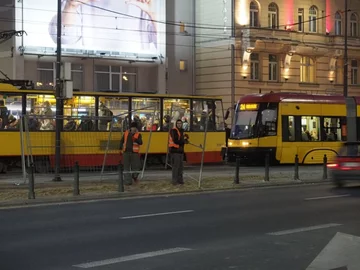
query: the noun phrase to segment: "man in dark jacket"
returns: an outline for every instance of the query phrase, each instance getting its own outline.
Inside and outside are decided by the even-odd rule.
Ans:
[[[171,156],[172,176],[172,184],[175,185],[180,184],[184,184],[183,175],[183,169],[184,149],[184,145],[188,143],[188,135],[184,134],[184,130],[182,129],[183,123],[179,118],[176,122],[176,127],[170,130],[169,143],[169,151]]]
[[[120,148],[123,153],[124,177],[124,183],[127,185],[132,185],[132,178],[136,184],[138,182],[138,178],[139,172],[141,168],[140,151],[140,147],[143,143],[141,134],[137,131],[137,125],[134,121],[130,126],[130,130],[126,130],[120,142]]]

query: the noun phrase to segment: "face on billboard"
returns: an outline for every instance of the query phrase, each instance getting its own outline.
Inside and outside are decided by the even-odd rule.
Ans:
[[[110,51],[123,53],[156,54],[160,53],[160,47],[164,42],[165,24],[153,22],[151,20],[159,21],[161,22],[165,21],[165,0],[62,0],[62,48],[80,50]],[[39,48],[43,50],[56,48],[57,22],[57,0],[34,0],[30,1],[23,1],[23,19],[20,12],[16,12],[21,16],[17,16],[17,22],[23,21],[23,29],[28,34],[24,36],[24,46],[26,52],[31,48]]]

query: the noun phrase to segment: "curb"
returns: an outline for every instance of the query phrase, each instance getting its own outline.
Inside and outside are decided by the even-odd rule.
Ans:
[[[146,194],[137,193],[129,194],[116,193],[114,194],[104,194],[82,195],[70,197],[61,197],[43,198],[31,200],[28,199],[24,200],[13,200],[2,202],[0,202],[0,209],[45,206],[60,204],[84,203],[88,203],[101,201],[116,200],[151,198],[174,196],[194,195],[211,193],[243,191],[253,189],[287,188],[286,187],[310,185],[319,185],[331,183],[331,180],[323,180],[305,181],[293,180],[289,182],[270,183],[266,182],[253,184],[245,184],[228,188],[222,188],[204,189],[189,191],[165,192]]]

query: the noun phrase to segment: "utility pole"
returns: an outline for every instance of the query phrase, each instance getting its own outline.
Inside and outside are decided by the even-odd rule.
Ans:
[[[343,94],[345,99],[346,105],[346,112],[347,116],[346,121],[346,137],[348,142],[357,142],[357,106],[356,101],[354,97],[348,97],[348,40],[348,12],[349,14],[348,5],[348,0],[345,0],[345,21],[344,44],[344,85]]]
[[[56,69],[56,94],[55,92],[56,100],[56,114],[55,140],[55,175],[53,181],[61,181],[60,171],[60,167],[61,153],[60,154],[61,146],[61,139],[62,121],[61,116],[62,118],[62,99],[61,94],[62,90],[61,69],[61,37],[62,15],[62,1],[58,0],[57,3],[57,49],[56,54],[57,52]]]
[[[345,98],[348,97],[348,0],[345,0],[345,24],[344,43],[344,75],[343,73],[344,79],[344,85],[343,94]]]

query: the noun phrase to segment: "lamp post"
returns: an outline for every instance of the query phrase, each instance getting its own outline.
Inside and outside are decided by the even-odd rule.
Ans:
[[[345,0],[345,21],[344,44],[344,78],[343,87],[344,85],[343,94],[345,99],[346,105],[346,115],[347,113],[346,122],[346,138],[348,142],[353,142],[357,141],[357,105],[355,97],[348,97],[348,11],[349,13],[348,6],[348,0]]]
[[[62,103],[61,92],[62,88],[61,73],[61,37],[62,15],[62,1],[58,0],[57,3],[57,49],[56,54],[57,52],[56,67],[56,91],[55,95],[56,99],[56,113],[55,139],[55,175],[53,181],[61,181],[60,170],[60,161],[61,155],[60,151],[61,141],[61,136],[62,122],[61,118],[62,114]]]
[[[348,0],[345,0],[345,23],[344,42],[344,75],[343,73],[344,86],[343,93],[344,97],[348,97]]]

